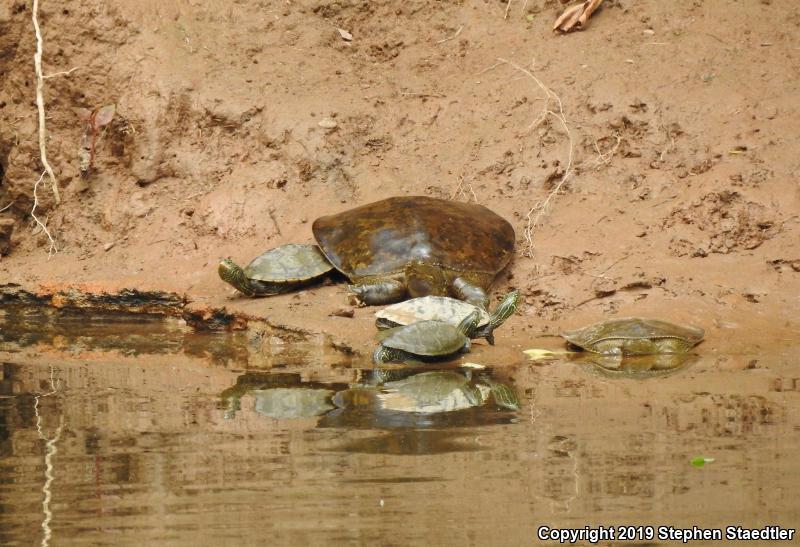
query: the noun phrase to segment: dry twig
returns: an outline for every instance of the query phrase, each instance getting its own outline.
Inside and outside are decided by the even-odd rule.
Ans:
[[[529,126],[525,132],[528,132],[550,117],[558,120],[567,136],[569,141],[569,147],[567,164],[557,184],[543,200],[534,204],[526,214],[526,226],[524,232],[524,237],[527,246],[523,253],[526,257],[532,257],[534,245],[533,236],[533,231],[541,218],[547,211],[554,198],[561,190],[572,172],[574,148],[574,141],[565,116],[562,102],[559,96],[545,85],[530,71],[511,61],[509,61],[498,57],[498,64],[507,64],[534,81],[539,88],[545,93],[545,103],[540,114]],[[550,102],[556,102],[556,111],[550,108]]]
[[[587,0],[579,4],[571,7],[564,11],[557,19],[554,24],[553,29],[565,33],[574,30],[580,30],[584,28],[589,18],[600,5],[603,0]]]
[[[471,196],[473,202],[478,203],[477,197],[470,182],[465,182],[465,177],[462,173],[459,177],[459,182],[456,188],[450,197],[451,201],[457,197],[466,197],[467,201],[469,201]],[[470,193],[467,196],[467,190]]]

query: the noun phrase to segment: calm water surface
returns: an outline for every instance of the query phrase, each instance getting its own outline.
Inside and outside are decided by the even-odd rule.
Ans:
[[[134,323],[82,316],[59,318],[4,313],[0,331],[0,542],[4,545],[279,545],[365,544],[396,545],[535,545],[539,526],[575,528],[604,525],[796,527],[800,524],[800,374],[796,357],[790,352],[751,356],[707,355],[665,374],[608,373],[596,365],[570,361],[489,363],[483,379],[507,384],[519,397],[520,410],[503,409],[489,395],[481,406],[422,412],[384,409],[375,398],[339,409],[329,397],[357,384],[379,382],[367,363],[347,361],[314,344],[274,344],[271,355],[260,355],[245,334],[191,334],[179,325],[143,320]],[[701,468],[690,465],[696,457],[714,458]],[[659,544],[658,540],[618,544]]]

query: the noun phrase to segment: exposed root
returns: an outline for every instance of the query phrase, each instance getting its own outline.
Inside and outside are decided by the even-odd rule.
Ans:
[[[38,0],[33,0],[32,17],[36,38],[36,51],[34,56],[34,60],[36,77],[36,102],[38,111],[39,129],[39,144],[41,161],[51,181],[51,185],[56,204],[59,204],[61,200],[57,181],[54,172],[47,159],[46,150],[46,138],[45,115],[44,100],[43,96],[44,80],[42,69],[42,62],[43,42],[38,21]]]
[[[34,185],[33,192],[34,202],[30,214],[36,223],[48,238],[49,242],[48,257],[49,257],[58,252],[54,239],[44,223],[35,215],[35,211],[38,205],[38,200],[37,191],[39,183],[42,181],[46,171],[44,170]]]
[[[532,257],[534,247],[533,232],[542,217],[547,211],[555,197],[560,191],[572,173],[574,149],[574,140],[565,116],[562,102],[559,96],[545,85],[530,71],[510,61],[498,57],[498,63],[491,68],[503,64],[507,64],[531,79],[545,94],[545,102],[540,115],[526,128],[526,134],[550,117],[558,120],[567,136],[569,141],[569,146],[567,163],[563,173],[555,186],[543,200],[534,204],[526,214],[526,226],[524,232],[526,247],[522,252],[523,256]],[[555,110],[551,108],[551,101],[557,105]]]

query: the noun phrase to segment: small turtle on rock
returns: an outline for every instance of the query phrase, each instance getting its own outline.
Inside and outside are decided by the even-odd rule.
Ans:
[[[287,244],[270,250],[256,258],[246,267],[242,268],[229,259],[221,260],[218,269],[219,277],[247,296],[261,296],[278,294],[292,290],[309,283],[330,272],[333,268],[316,245],[304,244]]]
[[[636,318],[623,318],[594,324],[581,329],[565,332],[561,335],[572,345],[593,353],[613,355],[630,355],[675,354],[686,353],[703,339],[705,330],[692,326],[682,326],[660,320]]]
[[[378,333],[379,345],[373,353],[373,360],[375,364],[379,364],[392,361],[404,362],[417,360],[426,361],[444,359],[469,350],[470,346],[470,340],[467,334],[475,330],[480,318],[480,312],[476,309],[465,318],[456,327],[446,322],[433,320],[421,321],[408,325],[385,330]]]
[[[519,292],[515,290],[505,295],[491,315],[482,309],[466,302],[443,296],[424,296],[395,304],[376,312],[376,326],[380,329],[385,329],[408,325],[420,321],[432,320],[441,321],[456,326],[475,310],[479,312],[479,320],[475,330],[465,333],[470,338],[477,338],[484,337],[490,344],[494,344],[493,331],[497,328],[516,311],[519,298]]]

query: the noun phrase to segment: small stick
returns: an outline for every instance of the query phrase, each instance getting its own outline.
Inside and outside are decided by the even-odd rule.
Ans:
[[[436,42],[437,44],[441,44],[447,41],[451,40],[455,38],[460,34],[464,27],[464,25],[462,25],[456,30],[454,34],[448,37],[442,39]]]
[[[33,0],[32,15],[32,19],[35,31],[37,45],[34,59],[36,78],[36,100],[38,112],[39,126],[39,139],[40,155],[41,161],[51,181],[51,185],[56,204],[59,204],[61,200],[57,181],[54,172],[47,159],[46,150],[46,134],[44,100],[43,95],[44,79],[42,73],[42,58],[43,42],[38,21],[38,0]],[[51,237],[51,247],[53,246]]]
[[[0,212],[2,212],[6,210],[11,207],[14,203],[13,199],[11,202],[1,209],[0,208]]]
[[[67,71],[62,71],[55,73],[43,76],[43,79],[47,79],[60,76],[64,76],[69,75],[80,68],[81,67],[77,66]]]

